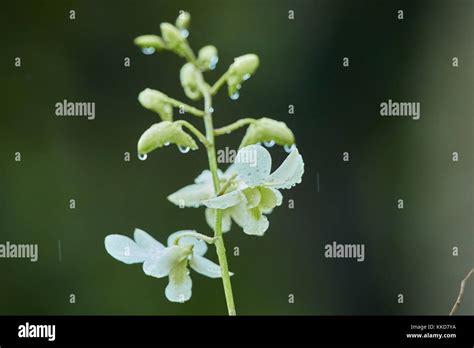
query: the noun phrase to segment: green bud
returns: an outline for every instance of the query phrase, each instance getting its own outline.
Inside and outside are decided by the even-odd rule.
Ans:
[[[259,65],[259,59],[257,55],[253,54],[248,54],[241,56],[234,59],[234,63],[230,65],[227,74],[228,74],[227,79],[228,88],[229,96],[232,97],[237,94],[240,87],[241,83],[251,77],[255,72]]]
[[[272,119],[266,118],[262,118],[257,120],[249,126],[245,135],[240,145],[240,148],[260,142],[270,141],[274,141],[277,145],[291,145],[295,142],[293,133],[287,126],[284,122],[278,121]]]
[[[210,70],[214,70],[218,61],[218,54],[216,46],[208,45],[200,49],[198,55],[197,64],[202,71]]]
[[[180,69],[180,78],[181,84],[184,90],[187,97],[193,100],[201,99],[202,95],[198,88],[197,81],[197,70],[195,66],[191,63],[187,63]]]
[[[197,144],[191,136],[183,130],[181,125],[167,121],[163,121],[153,125],[143,133],[138,142],[138,155],[144,155],[160,147],[167,146],[170,142],[182,147],[189,148],[194,150],[198,148]]]
[[[160,26],[162,35],[165,42],[167,46],[170,50],[183,57],[189,60],[192,60],[193,54],[187,42],[186,38],[182,34],[176,27],[169,23],[162,23]]]
[[[142,48],[147,48],[152,47],[156,49],[157,51],[162,50],[166,48],[166,46],[164,42],[159,36],[155,35],[143,35],[136,37],[134,40],[134,44]]]
[[[148,88],[139,93],[138,99],[141,105],[147,109],[151,110],[159,114],[163,121],[173,121],[173,108],[169,101],[168,96],[156,90],[150,89]]]
[[[189,28],[191,19],[191,14],[185,11],[181,11],[177,18],[175,23],[177,28],[181,30],[185,30]]]

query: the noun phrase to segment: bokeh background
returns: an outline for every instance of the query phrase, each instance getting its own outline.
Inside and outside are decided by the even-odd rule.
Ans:
[[[284,192],[285,202],[270,215],[270,228],[263,238],[246,236],[237,226],[225,236],[237,308],[239,314],[345,314],[447,314],[458,293],[460,281],[474,264],[473,233],[473,68],[474,1],[463,1],[243,0],[117,1],[28,1],[3,3],[0,15],[1,38],[0,91],[1,108],[0,243],[39,243],[39,262],[0,258],[0,314],[212,314],[226,314],[222,283],[193,273],[193,298],[185,304],[172,304],[163,297],[167,279],[147,278],[138,265],[127,266],[109,257],[103,246],[106,234],[117,233],[131,236],[135,226],[146,230],[162,242],[177,229],[194,228],[203,233],[211,233],[204,220],[203,209],[179,209],[165,199],[168,194],[189,183],[208,165],[204,151],[181,154],[174,146],[152,153],[145,162],[136,158],[136,143],[141,133],[159,118],[139,105],[137,95],[144,87],[156,88],[176,98],[186,100],[179,82],[179,70],[184,61],[169,53],[145,56],[131,42],[139,34],[158,33],[161,21],[173,22],[181,8],[192,13],[190,43],[196,51],[208,43],[218,47],[220,60],[216,70],[205,75],[214,82],[237,55],[253,52],[259,55],[262,63],[255,77],[244,84],[239,101],[231,101],[224,91],[215,100],[215,126],[225,125],[240,117],[269,117],[285,121],[294,131],[307,168],[301,185]],[[388,100],[421,102],[421,119],[379,117],[379,103]],[[56,117],[54,104],[63,100],[96,102],[96,119]],[[324,258],[325,243],[365,243],[366,261]],[[469,283],[458,314],[474,314],[474,282]],[[217,139],[219,148],[237,148],[244,131]],[[281,147],[271,148],[275,165],[286,155]],[[350,68],[342,68],[342,57],[350,57]],[[398,198],[405,200],[405,210],[397,210]],[[351,153],[349,163],[341,161],[344,151]],[[451,161],[453,151],[459,152],[460,162]],[[21,57],[21,68],[14,67],[14,57]],[[459,57],[459,68],[452,67],[452,57]],[[69,199],[76,199],[76,210],[69,209]],[[399,8],[404,11],[404,21],[396,19]],[[124,152],[132,153],[131,162],[124,162]],[[76,10],[76,20],[69,20],[69,10]],[[124,67],[124,57],[131,57],[131,67]],[[404,294],[404,304],[397,304],[397,294]],[[290,103],[295,106],[295,115],[287,114]],[[13,161],[17,150],[22,156],[22,162]],[[459,247],[459,257],[452,256],[452,247]],[[69,294],[76,294],[76,304],[69,303]],[[288,10],[294,10],[295,20],[288,20]],[[294,209],[288,209],[288,199],[294,199]],[[230,253],[239,246],[240,257]],[[287,302],[290,293],[296,298],[294,303]],[[217,261],[214,250],[207,255]],[[58,240],[62,248],[59,260]]]

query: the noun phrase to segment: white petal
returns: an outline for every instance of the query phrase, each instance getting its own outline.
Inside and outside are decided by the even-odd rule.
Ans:
[[[230,177],[234,174],[237,174],[237,172],[236,168],[234,164],[231,164],[226,170],[223,176],[226,179]]]
[[[247,203],[247,208],[252,208],[257,207],[260,203],[262,197],[259,188],[255,188],[249,187],[242,191],[245,196]]]
[[[190,299],[192,294],[192,281],[187,268],[187,261],[183,261],[171,270],[169,274],[169,283],[165,290],[165,294],[168,300],[172,302],[177,302],[181,303],[186,301]]]
[[[105,241],[105,247],[108,253],[113,257],[118,260],[127,264],[139,263],[144,262],[148,255],[146,251],[142,250],[131,238],[121,235],[115,234],[106,236]]]
[[[304,172],[304,164],[302,156],[301,156],[298,151],[296,147],[287,157],[277,170],[271,174],[265,185],[270,186],[274,188],[280,188],[287,189],[301,182],[302,176]]]
[[[249,186],[253,187],[258,186],[267,181],[270,174],[272,161],[269,152],[263,147],[259,145],[250,145],[239,150],[234,163],[235,169],[239,176],[239,178]]]
[[[236,190],[229,193],[210,199],[203,201],[203,204],[209,208],[224,209],[228,208],[237,204],[243,200],[245,200],[245,198],[242,193],[241,190]]]
[[[256,235],[261,236],[265,233],[269,226],[269,223],[267,217],[263,215],[259,208],[248,209],[245,204],[240,204],[236,206],[231,208],[231,213],[232,217],[237,224],[243,228],[244,233],[251,235]]]
[[[228,209],[233,220],[242,228],[243,228],[244,224],[245,224],[247,212],[246,202],[241,202],[241,203]]]
[[[144,250],[150,255],[155,254],[164,249],[164,246],[143,230],[136,228],[134,232],[134,239],[137,245]]]
[[[263,236],[269,226],[269,222],[266,216],[262,214],[258,207],[253,209],[249,210],[249,215],[248,213],[247,219],[243,228],[244,233],[251,235]]]
[[[180,207],[198,207],[202,205],[202,201],[212,198],[214,195],[214,189],[211,181],[210,183],[192,184],[184,187],[168,196],[168,200]]]
[[[224,209],[226,210],[222,210],[222,232],[226,232],[230,231],[232,222],[231,219],[230,213],[228,209]],[[217,210],[210,208],[206,208],[205,213],[206,220],[210,228],[214,230],[215,228],[215,221],[216,217],[215,216],[215,211]]]
[[[282,195],[277,189],[264,187],[265,186],[261,186],[257,189],[259,189],[261,195],[261,199],[259,203],[259,208],[263,211],[265,212],[270,210],[277,206],[281,205],[282,203]]]
[[[197,272],[208,277],[213,278],[220,278],[221,276],[221,271],[220,266],[211,261],[204,257],[195,255],[191,258],[190,262],[190,266]]]
[[[203,241],[191,236],[184,236],[179,239],[179,246],[188,246],[193,245],[193,255],[203,255],[207,252],[207,247],[206,242]],[[175,241],[180,235],[191,232],[197,232],[192,230],[181,230],[183,231],[178,231],[170,235],[168,239],[167,243],[169,247],[175,245]]]
[[[156,256],[151,258],[145,261],[143,265],[143,270],[145,274],[155,277],[160,278],[168,275],[175,266],[180,263],[184,260],[186,260],[190,253],[191,252],[186,249],[178,246],[166,247],[158,256]]]
[[[195,183],[198,184],[202,184],[207,183],[212,185],[213,181],[212,174],[210,170],[205,170],[195,179]],[[224,176],[224,175],[220,169],[218,169],[218,177],[220,178]]]

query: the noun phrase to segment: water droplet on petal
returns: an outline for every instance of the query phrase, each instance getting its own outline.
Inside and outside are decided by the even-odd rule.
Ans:
[[[143,161],[147,159],[148,155],[147,157],[147,154],[138,154],[138,158]]]
[[[237,100],[240,96],[239,92],[238,91],[236,92],[229,97],[233,100]]]
[[[248,73],[243,76],[243,80],[245,81],[249,79],[250,79],[251,75]]]
[[[170,142],[166,142],[165,141],[164,146],[169,146],[170,144]]]
[[[184,29],[180,31],[180,33],[183,38],[187,38],[189,35],[189,31],[185,29]]]
[[[290,153],[296,148],[296,145],[294,144],[290,145],[284,145],[284,148],[285,152]]]
[[[178,148],[181,153],[188,153],[190,151],[190,147],[178,145]]]
[[[154,47],[145,47],[143,48],[142,49],[142,53],[146,55],[152,55],[156,51]]]
[[[209,113],[213,113],[214,112],[214,108],[212,107],[208,109]]]
[[[264,145],[269,148],[273,147],[275,145],[275,141],[271,140],[272,141],[268,141],[264,142]]]

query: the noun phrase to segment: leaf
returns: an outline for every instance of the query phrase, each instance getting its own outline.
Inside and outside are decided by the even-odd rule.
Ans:
[[[168,121],[162,121],[164,122],[157,123],[153,125],[143,133],[138,142],[138,153],[141,155],[147,154],[157,148],[162,147],[171,143],[184,147],[188,147],[194,150],[198,148],[197,144],[191,136],[183,130],[181,125]]]
[[[295,141],[294,136],[292,132],[287,126],[284,122],[278,121],[268,118],[262,118],[257,120],[248,127],[245,135],[240,145],[240,148],[261,142],[268,141],[275,141],[276,144],[281,145],[292,145]]]

